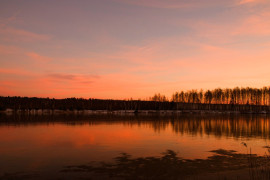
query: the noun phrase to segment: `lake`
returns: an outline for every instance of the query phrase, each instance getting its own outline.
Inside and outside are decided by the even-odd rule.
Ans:
[[[250,177],[250,165],[249,156],[263,159],[268,150],[270,135],[270,117],[266,115],[239,115],[207,114],[203,115],[195,114],[183,114],[175,116],[157,115],[49,115],[12,115],[0,114],[0,179],[76,179],[80,178],[91,179],[201,179],[214,179],[228,175],[236,179],[241,173],[244,177]]]

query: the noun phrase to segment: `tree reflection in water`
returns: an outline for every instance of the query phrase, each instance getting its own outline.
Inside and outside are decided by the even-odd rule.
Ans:
[[[188,134],[196,136],[209,135],[213,135],[216,137],[233,137],[237,139],[242,137],[249,138],[259,138],[270,139],[270,115],[250,115],[216,114],[182,114],[178,116],[142,115],[135,116],[133,115],[81,115],[77,114],[61,115],[46,115],[42,116],[24,115],[23,114],[19,115],[15,114],[11,116],[0,113],[0,126],[4,125],[21,126],[45,124],[52,125],[61,123],[69,125],[86,125],[92,126],[102,124],[122,124],[126,126],[140,126],[149,127],[156,132],[160,132],[165,131],[168,127],[172,129],[172,131],[178,134]]]
[[[90,127],[98,125],[122,125],[128,129],[133,126],[159,133],[169,130],[178,135],[186,134],[194,136],[206,136],[211,135],[217,139],[221,137],[232,137],[238,140],[247,139],[270,139],[270,115],[212,115],[184,114],[172,116],[138,115],[125,116],[113,115],[78,115],[74,114],[66,115],[48,115],[36,116],[15,114],[9,115],[0,113],[0,126],[5,128],[11,126],[21,127],[28,126],[32,128],[35,126],[43,125],[45,133],[46,127],[62,124],[66,126],[77,126],[86,125]],[[61,164],[56,170],[58,175],[67,176],[63,179],[78,179],[77,176],[81,177],[83,174],[87,176],[86,178],[99,179],[109,178],[132,179],[180,179],[192,177],[208,177],[204,175],[208,173],[216,174],[220,172],[237,171],[242,170],[252,179],[256,179],[255,177],[267,177],[269,180],[269,166],[265,166],[269,161],[270,158],[254,155],[246,154],[240,154],[231,150],[224,150],[220,149],[211,152],[214,154],[206,159],[186,159],[179,157],[173,150],[168,150],[160,156],[156,157],[148,157],[136,158],[124,153],[114,159],[112,163],[105,162],[103,163],[93,163],[74,166],[66,166],[60,171],[66,173],[59,173],[58,172],[66,163]],[[17,173],[0,175],[0,179],[35,179],[39,179],[45,175],[38,172],[29,173]],[[75,154],[84,158],[84,154],[80,154],[75,151]],[[71,137],[63,135],[65,141]],[[68,151],[72,146],[68,146],[64,151]],[[51,142],[55,142],[56,136],[52,138]],[[104,137],[109,136],[104,130]],[[74,140],[78,140],[75,133]],[[71,157],[66,156],[67,160]],[[42,179],[51,179],[45,177]],[[258,179],[265,179],[267,178],[256,178]],[[86,149],[86,153],[90,152]],[[78,173],[70,173],[72,172],[80,172]],[[74,165],[71,160],[71,165]]]
[[[90,176],[95,177],[111,178],[130,179],[180,179],[194,177],[199,177],[202,175],[209,173],[218,173],[220,172],[245,169],[247,177],[258,176],[254,170],[260,170],[260,177],[265,177],[269,178],[269,167],[267,172],[261,171],[267,169],[257,169],[261,167],[265,167],[269,161],[266,157],[258,156],[254,154],[242,154],[235,152],[237,151],[220,149],[211,151],[214,154],[206,159],[185,159],[178,157],[176,152],[169,150],[163,153],[161,157],[150,157],[132,158],[131,155],[124,153],[114,159],[114,162],[108,163],[103,162],[99,164],[89,163],[89,164],[73,166],[66,166],[61,172],[67,173],[68,172],[88,172]],[[256,167],[250,166],[256,161]]]

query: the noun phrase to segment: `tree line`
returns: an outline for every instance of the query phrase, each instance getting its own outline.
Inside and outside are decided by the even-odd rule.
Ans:
[[[57,99],[30,97],[21,97],[17,96],[13,97],[0,97],[0,110],[4,110],[9,109],[25,111],[26,110],[72,110],[107,110],[111,111],[116,110],[166,110],[173,109],[174,103],[169,101],[163,102],[152,101],[130,100],[109,100],[93,99],[73,98]]]
[[[207,90],[205,91],[201,90],[199,91],[195,90],[175,92],[172,96],[171,102],[172,101],[176,102],[189,103],[194,103],[215,104],[240,104],[261,105],[270,105],[270,87],[256,88],[251,88],[249,87],[243,88],[236,87],[232,89],[227,88],[225,89],[217,88],[213,90]],[[158,98],[154,96],[153,99],[158,99]],[[163,99],[164,97],[160,98]]]
[[[25,111],[34,110],[100,110],[107,110],[111,111],[118,110],[135,110],[133,111],[142,110],[207,110],[230,111],[242,111],[246,112],[253,111],[259,112],[264,111],[270,112],[270,88],[264,87],[259,89],[257,88],[239,88],[238,87],[231,89],[224,89],[218,88],[213,90],[199,91],[195,90],[175,92],[170,100],[165,96],[160,94],[156,94],[148,100],[110,100],[74,98],[58,99],[43,98],[31,97],[33,98],[25,97],[6,97],[0,96],[0,110],[4,110],[9,109]]]

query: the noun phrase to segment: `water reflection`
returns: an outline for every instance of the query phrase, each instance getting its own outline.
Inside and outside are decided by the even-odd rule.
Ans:
[[[243,137],[250,138],[252,137],[270,139],[270,116],[262,115],[192,115],[170,116],[136,116],[132,115],[128,116],[106,115],[90,115],[92,116],[74,115],[40,116],[41,115],[32,116],[34,115],[10,115],[0,114],[0,126],[30,126],[43,124],[51,125],[55,124],[78,125],[88,125],[92,126],[102,124],[120,124],[131,127],[134,126],[151,128],[155,132],[160,132],[164,131],[171,126],[173,132],[180,134],[186,133],[195,136],[210,135],[214,135],[217,137],[223,137],[221,136],[238,138]]]
[[[92,115],[66,115],[44,116],[12,115],[0,114],[0,178],[5,179],[35,179],[38,175],[38,179],[52,179],[51,176],[64,179],[75,179],[85,173],[86,177],[97,176],[111,176],[117,178],[129,179],[146,177],[152,179],[156,178],[189,176],[195,172],[199,174],[202,172],[209,173],[221,170],[227,171],[247,168],[247,152],[250,147],[254,157],[262,157],[267,150],[262,146],[269,147],[270,141],[269,116],[216,115],[198,115],[162,116],[146,116]],[[121,151],[126,153],[114,159]],[[81,174],[67,173],[74,171],[79,171]],[[242,145],[243,140],[247,144],[248,148]],[[223,149],[223,150],[208,152],[213,149]],[[86,162],[97,161],[95,165]],[[231,149],[236,151],[226,151],[225,149]],[[80,166],[66,166],[80,164]],[[166,149],[170,149],[161,155]],[[63,173],[59,173],[62,168]],[[102,164],[98,162],[107,162]]]

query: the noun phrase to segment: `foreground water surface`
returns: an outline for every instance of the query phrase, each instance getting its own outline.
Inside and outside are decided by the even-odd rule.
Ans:
[[[0,114],[0,179],[71,179],[75,178],[98,179],[136,179],[195,178],[201,177],[206,173],[210,177],[214,173],[245,169],[249,167],[247,154],[251,153],[259,157],[265,155],[268,151],[270,135],[270,117],[265,115],[192,115],[164,116],[150,115],[146,116],[138,115],[121,116],[115,115],[62,115],[46,116],[12,115]]]

